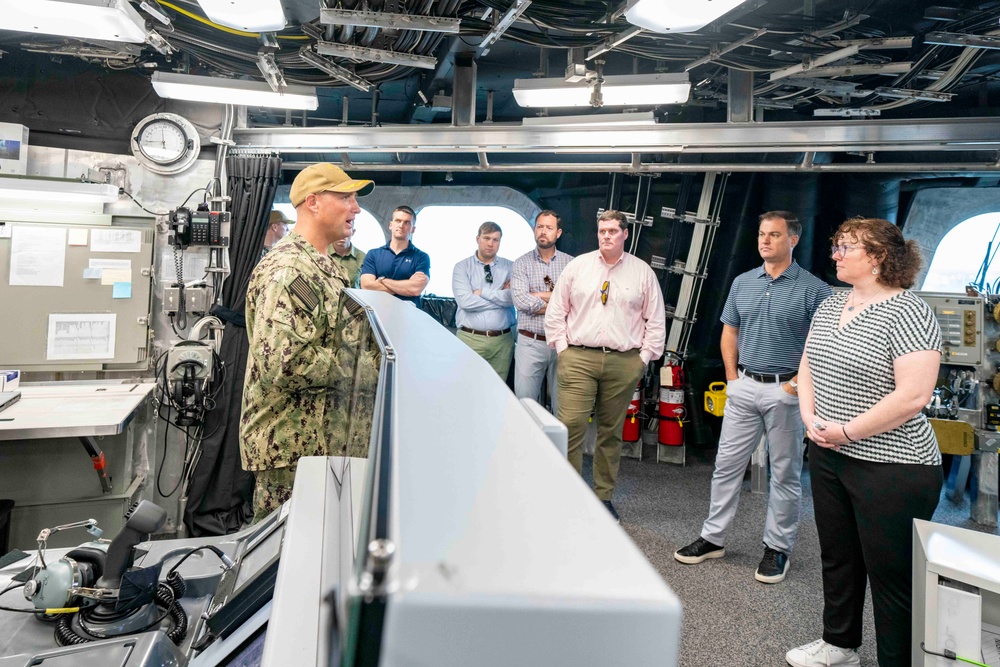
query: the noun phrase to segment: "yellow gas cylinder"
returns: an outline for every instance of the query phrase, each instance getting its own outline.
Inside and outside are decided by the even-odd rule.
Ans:
[[[716,416],[723,416],[726,402],[726,382],[712,382],[704,395],[704,410],[709,413]]]

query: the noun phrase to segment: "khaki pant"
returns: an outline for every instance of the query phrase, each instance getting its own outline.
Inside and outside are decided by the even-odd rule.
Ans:
[[[254,513],[252,523],[256,524],[265,518],[282,504],[290,499],[297,465],[297,463],[286,467],[254,471],[255,479],[255,486],[253,498],[253,507]]]
[[[488,362],[498,374],[502,381],[506,382],[514,351],[514,335],[512,331],[499,336],[488,336],[473,334],[458,329],[457,337]]]
[[[628,406],[635,388],[645,369],[638,349],[622,352],[576,347],[569,347],[558,356],[558,418],[568,429],[568,460],[581,473],[583,456],[582,445],[593,408],[597,432],[593,469],[595,495],[602,500],[611,500],[616,483],[622,449],[622,431]]]

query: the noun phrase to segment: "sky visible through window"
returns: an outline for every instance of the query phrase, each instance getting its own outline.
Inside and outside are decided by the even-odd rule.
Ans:
[[[1000,234],[997,230],[1000,223],[1000,212],[994,212],[973,217],[959,224],[946,234],[939,244],[921,289],[925,291],[942,292],[964,292],[965,285],[975,280],[986,255],[988,246],[995,259],[989,266],[986,276],[986,286],[1000,281],[1000,257],[996,257],[1000,245]]]
[[[352,242],[358,249],[367,252],[372,248],[385,245],[387,239],[381,227],[372,214],[363,209],[355,219],[355,232]],[[290,203],[276,203],[273,208],[281,211],[293,222],[296,218],[296,210]]]
[[[431,278],[424,293],[452,298],[452,276],[455,264],[475,253],[477,249],[476,238],[479,226],[486,221],[496,222],[503,232],[498,255],[513,261],[535,246],[532,226],[519,214],[508,208],[497,206],[427,206],[417,212],[417,223],[412,238],[414,245],[431,256]]]

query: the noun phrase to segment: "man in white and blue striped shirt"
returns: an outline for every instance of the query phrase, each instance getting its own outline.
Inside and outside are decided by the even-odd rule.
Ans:
[[[799,266],[791,256],[802,229],[797,217],[786,211],[772,211],[759,216],[758,249],[765,264],[738,276],[733,282],[721,319],[724,326],[720,347],[727,377],[727,399],[712,483],[710,512],[698,540],[674,553],[676,561],[691,565],[723,556],[726,535],[737,509],[744,473],[762,434],[766,429],[771,476],[767,516],[763,535],[764,555],[754,577],[762,583],[774,584],[784,580],[797,534],[800,510],[803,427],[798,404],[796,375],[813,315],[821,302],[833,293],[828,285]]]
[[[556,249],[556,242],[562,234],[559,215],[551,210],[543,210],[536,216],[534,231],[536,247],[514,261],[511,285],[514,305],[517,311],[517,324],[518,336],[514,356],[514,379],[515,393],[518,398],[531,398],[545,405],[546,401],[541,392],[543,378],[547,378],[548,400],[552,414],[557,414],[558,397],[556,372],[558,355],[546,342],[544,322],[548,301],[563,270],[574,257]]]

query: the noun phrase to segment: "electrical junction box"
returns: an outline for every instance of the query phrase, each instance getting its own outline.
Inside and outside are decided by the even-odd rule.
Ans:
[[[27,127],[23,125],[10,123],[0,123],[0,175],[25,175],[27,163],[28,135],[29,131]]]
[[[967,366],[980,366],[983,362],[983,342],[984,300],[980,297],[971,297],[961,294],[955,294],[916,292],[932,309],[941,329],[943,350],[942,363],[947,364]]]
[[[186,313],[207,313],[210,308],[209,297],[209,288],[205,286],[185,288],[185,300],[184,309]],[[169,315],[176,314],[180,307],[180,288],[173,286],[163,288],[163,312]]]

